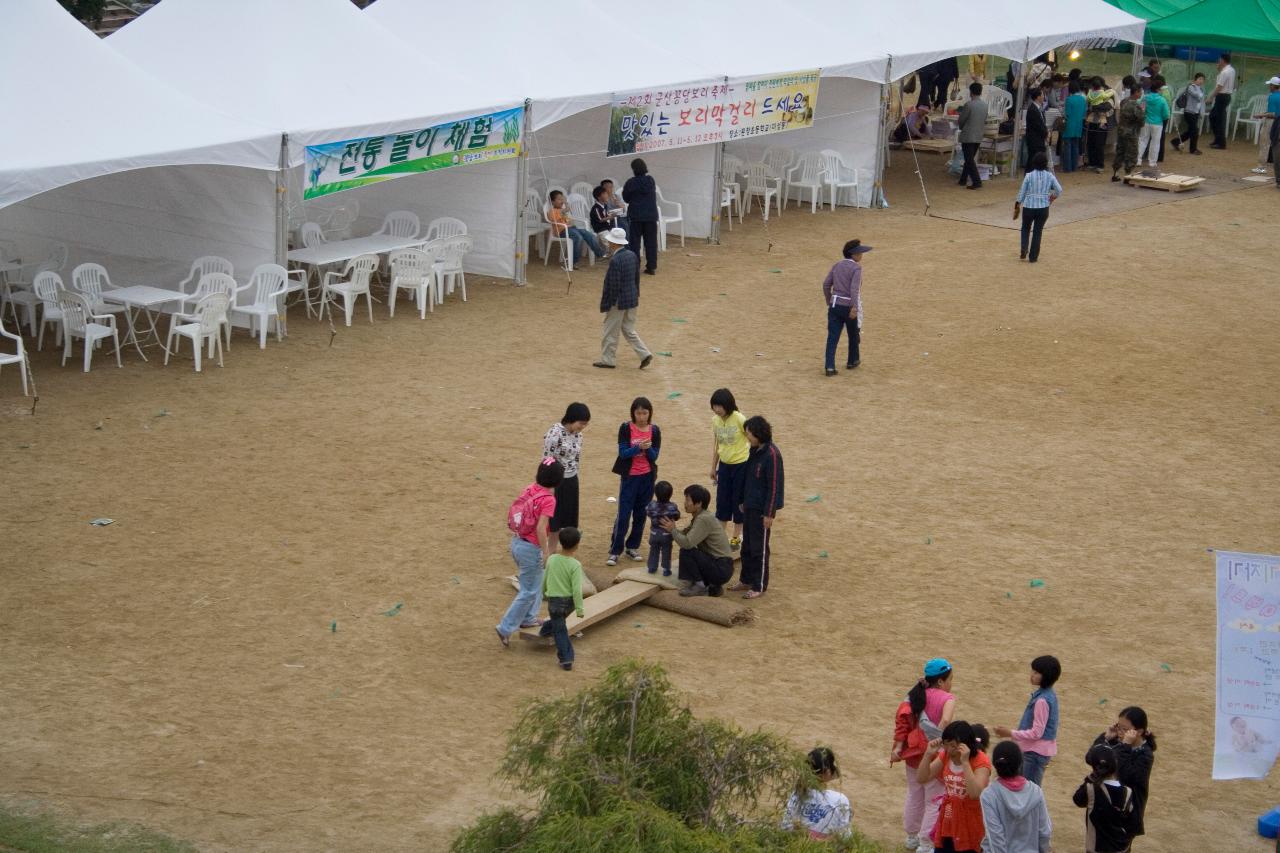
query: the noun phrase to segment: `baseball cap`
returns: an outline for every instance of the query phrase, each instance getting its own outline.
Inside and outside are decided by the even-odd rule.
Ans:
[[[1272,86],[1280,86],[1280,76],[1274,76],[1267,81],[1267,85]]]
[[[924,664],[924,673],[925,677],[935,677],[943,674],[951,670],[952,666],[947,659],[939,657],[931,659]]]

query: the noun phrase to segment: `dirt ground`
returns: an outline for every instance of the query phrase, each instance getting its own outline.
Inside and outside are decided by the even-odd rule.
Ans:
[[[1160,740],[1142,851],[1265,851],[1253,821],[1280,799],[1275,782],[1210,782],[1215,645],[1212,549],[1280,550],[1280,344],[1277,340],[1280,194],[1269,184],[1050,228],[1039,265],[1020,264],[1013,232],[923,216],[918,182],[900,157],[889,182],[890,211],[796,212],[735,227],[718,247],[693,241],[662,256],[660,276],[644,281],[639,332],[660,357],[642,374],[626,350],[616,371],[598,371],[600,265],[566,280],[536,263],[529,288],[473,277],[467,305],[453,301],[423,322],[408,310],[336,334],[295,312],[291,337],[262,351],[240,334],[223,369],[99,359],[88,376],[45,351],[34,362],[42,398],[32,418],[6,368],[0,401],[0,447],[7,501],[0,523],[0,799],[58,809],[80,820],[129,819],[192,840],[205,850],[437,850],[478,813],[517,798],[492,775],[521,701],[576,689],[628,654],[663,662],[699,712],[787,733],[799,747],[833,745],[860,828],[892,845],[901,840],[902,771],[886,767],[894,709],[926,658],[942,654],[954,661],[960,718],[1013,725],[1026,702],[1029,659],[1050,652],[1063,659],[1061,752],[1046,781],[1058,852],[1080,849],[1083,818],[1070,802],[1088,743],[1127,703],[1145,706]],[[510,599],[505,509],[534,472],[543,432],[573,399],[591,405],[583,467],[584,561],[603,562],[613,505],[612,437],[633,396],[649,395],[665,435],[662,475],[678,486],[707,480],[711,390],[729,386],[747,413],[768,416],[787,464],[787,505],[775,530],[773,584],[752,626],[725,629],[641,606],[592,629],[578,644],[578,668],[563,674],[545,649],[499,647],[491,629]],[[877,248],[866,260],[863,366],[855,372],[823,377],[824,312],[818,285],[844,240],[856,236]],[[926,163],[934,209],[956,209],[1014,194],[1010,180],[962,191]],[[1218,159],[1244,175],[1252,158],[1242,145]],[[1067,191],[1106,179],[1080,172],[1066,177]]]

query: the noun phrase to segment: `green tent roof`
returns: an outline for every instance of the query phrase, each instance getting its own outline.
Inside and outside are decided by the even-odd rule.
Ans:
[[[1149,22],[1146,39],[1150,43],[1164,43],[1212,47],[1280,57],[1280,0],[1202,0],[1164,17]],[[1114,4],[1136,15],[1142,14],[1125,7],[1134,0]],[[1144,4],[1155,5],[1169,0],[1139,0]]]
[[[1164,17],[1196,4],[1199,0],[1107,0],[1110,4],[1134,16],[1150,22]]]

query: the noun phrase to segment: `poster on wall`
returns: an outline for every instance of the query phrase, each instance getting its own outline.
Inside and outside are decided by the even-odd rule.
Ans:
[[[633,155],[693,145],[733,141],[812,126],[818,91],[820,71],[815,69],[785,74],[728,80],[724,82],[619,93],[613,95],[606,156]]]
[[[1221,551],[1215,552],[1217,585],[1217,677],[1213,779],[1265,778],[1280,751],[1280,556]]]
[[[305,148],[306,184],[303,198],[310,199],[394,178],[452,167],[515,157],[522,151],[523,106],[416,130],[380,136],[340,141]]]

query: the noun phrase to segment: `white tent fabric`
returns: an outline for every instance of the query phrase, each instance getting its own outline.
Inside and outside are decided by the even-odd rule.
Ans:
[[[438,216],[454,216],[466,222],[474,241],[466,268],[485,274],[512,276],[517,168],[514,161],[465,167],[384,182],[313,204],[301,201],[305,146],[425,127],[517,104],[524,99],[510,87],[481,89],[434,57],[434,48],[428,51],[397,38],[345,0],[166,0],[107,39],[108,45],[202,101],[230,113],[267,124],[289,135],[289,221],[293,229],[329,206],[358,198],[362,207],[356,233],[375,231],[388,211],[408,208],[425,223]],[[191,62],[189,45],[196,34],[234,62]]]
[[[0,79],[4,79],[3,111],[9,121],[0,137],[0,208],[55,188],[96,176],[159,165],[188,164],[220,164],[273,170],[278,162],[279,132],[210,110],[165,83],[150,76],[112,50],[52,0],[5,0],[0,35]]]

